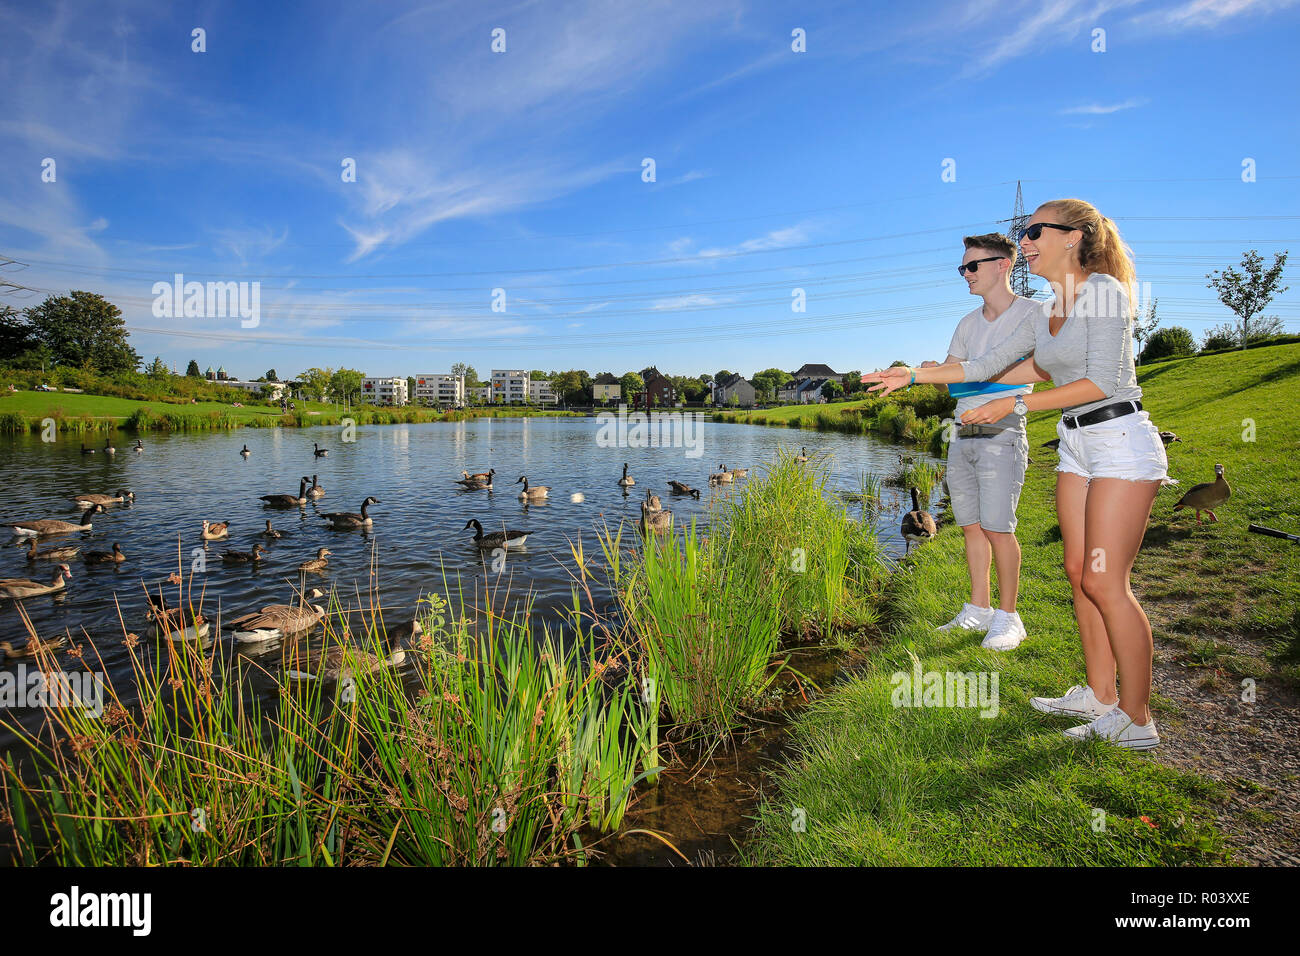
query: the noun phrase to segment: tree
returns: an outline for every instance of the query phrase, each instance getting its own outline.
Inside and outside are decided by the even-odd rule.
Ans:
[[[140,357],[129,344],[127,331],[120,309],[98,294],[74,290],[69,296],[48,296],[43,303],[26,310],[26,317],[37,337],[49,347],[55,365],[89,369],[108,375],[136,370],[140,363]]]
[[[847,395],[865,389],[869,386],[861,382],[862,370],[853,370],[845,374],[843,382],[845,389]]]
[[[279,382],[279,380],[276,371],[273,367],[265,373],[264,380],[272,383]]]
[[[301,373],[298,377],[302,392],[310,399],[317,401],[324,401],[330,392],[333,370],[328,368],[324,369],[313,367]]]
[[[770,368],[754,374],[752,381],[755,388],[757,400],[764,402],[769,402],[774,400],[780,387],[793,377],[782,369]]]
[[[1198,349],[1190,332],[1184,327],[1172,326],[1158,330],[1152,334],[1140,357],[1141,361],[1147,362],[1174,357],[1194,355]]]
[[[633,395],[638,394],[644,390],[645,384],[641,376],[635,372],[628,372],[619,378],[620,390],[620,394],[623,400],[630,401]]]
[[[1217,351],[1236,347],[1239,342],[1239,335],[1235,326],[1230,323],[1223,323],[1208,330],[1205,335],[1201,347],[1203,351]]]
[[[186,377],[201,378],[203,377],[202,373],[196,360],[191,359],[188,364],[185,375]]]
[[[486,384],[480,377],[473,366],[465,365],[464,369],[465,383],[466,387],[480,387]]]
[[[33,328],[23,315],[11,306],[0,306],[0,360],[9,361],[37,347],[39,340]]]
[[[828,400],[838,397],[844,393],[844,389],[840,382],[834,379],[830,379],[822,386],[822,394]]]
[[[1215,289],[1222,303],[1240,318],[1240,345],[1245,349],[1252,335],[1259,333],[1250,326],[1255,318],[1263,313],[1275,296],[1289,290],[1288,286],[1278,286],[1288,255],[1286,250],[1275,254],[1272,266],[1265,270],[1263,264],[1263,257],[1254,249],[1244,255],[1241,264],[1242,272],[1231,266],[1221,271],[1217,270],[1205,275],[1210,281],[1206,287]]]
[[[170,371],[162,361],[160,356],[156,356],[152,363],[145,369],[145,374],[150,378],[156,380],[160,380],[164,379],[170,375]]]
[[[360,393],[364,376],[362,372],[353,369],[339,368],[330,375],[330,381],[329,390],[337,400],[341,399],[344,403],[350,403],[352,396]]]
[[[1140,319],[1135,319],[1132,334],[1138,345],[1138,365],[1141,361],[1144,341],[1148,340],[1155,331],[1159,323],[1157,312],[1158,299],[1153,299],[1146,310],[1145,317]]]
[[[414,404],[417,400],[417,379],[413,376],[407,376],[407,398],[408,404]]]

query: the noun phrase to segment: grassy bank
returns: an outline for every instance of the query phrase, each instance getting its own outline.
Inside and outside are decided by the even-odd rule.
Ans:
[[[1018,534],[1024,551],[1020,609],[1030,637],[1017,651],[1001,654],[980,649],[978,637],[933,631],[957,610],[965,594],[966,573],[960,531],[949,524],[893,577],[887,599],[889,642],[849,679],[798,717],[793,754],[761,810],[748,858],[758,864],[972,865],[998,864],[1105,865],[1220,863],[1230,857],[1213,820],[1226,798],[1224,786],[1162,764],[1160,750],[1143,756],[1098,743],[1076,746],[1059,735],[1072,721],[1039,715],[1026,702],[1034,693],[1059,692],[1082,680],[1082,664],[1054,512],[1054,453],[1038,446],[1054,434],[1055,413],[1044,413],[1029,422],[1032,462],[1021,502]],[[1300,446],[1291,420],[1300,401],[1300,345],[1283,345],[1140,369],[1145,404],[1157,425],[1180,434],[1169,452],[1171,473],[1182,485],[1160,493],[1134,575],[1134,587],[1152,619],[1158,642],[1188,648],[1180,665],[1204,669],[1203,694],[1240,697],[1239,676],[1254,676],[1264,688],[1293,684],[1300,655],[1300,547],[1246,532],[1251,520],[1300,534]],[[912,671],[918,661],[923,671],[998,674],[1000,707],[993,720],[970,708],[894,707],[892,675]],[[1223,463],[1234,490],[1217,523],[1201,526],[1171,506],[1189,485],[1212,479],[1214,463]],[[1152,707],[1166,740],[1181,733],[1181,705],[1162,695],[1158,678]]]

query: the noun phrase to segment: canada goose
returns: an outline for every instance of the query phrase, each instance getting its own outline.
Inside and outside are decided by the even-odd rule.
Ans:
[[[50,560],[65,560],[75,557],[80,551],[80,545],[63,545],[37,551],[35,536],[29,540],[29,549],[26,556],[28,561],[34,561],[39,559]]]
[[[1163,430],[1158,433],[1163,445],[1167,447],[1173,442],[1181,442],[1181,440],[1174,432]]]
[[[806,449],[806,447],[801,447],[801,451],[800,455],[795,457],[795,463],[807,463],[809,459]]]
[[[735,476],[731,473],[726,471],[725,467],[720,465],[721,471],[710,475],[710,481],[714,483],[733,483]]]
[[[72,578],[72,573],[68,565],[60,564],[55,568],[53,580],[45,584],[31,579],[19,578],[8,578],[0,579],[0,595],[18,599],[42,595],[65,589],[66,579]]]
[[[271,519],[267,519],[265,529],[262,533],[263,536],[272,539],[278,539],[282,538],[282,533],[272,527]]]
[[[475,531],[474,542],[481,549],[486,550],[523,545],[531,532],[516,530],[506,530],[497,532],[485,533],[481,524],[477,519],[470,519],[465,526],[466,530],[473,527]]]
[[[300,481],[300,490],[297,496],[289,494],[263,495],[259,498],[270,507],[295,507],[307,504],[306,489],[310,482],[308,478],[302,477]]]
[[[468,490],[481,490],[483,489],[492,490],[493,486],[493,478],[496,473],[495,469],[491,469],[486,473],[480,473],[472,475],[463,470],[462,472],[463,478],[456,482]]]
[[[518,496],[525,500],[534,500],[548,497],[549,491],[549,486],[530,486],[526,476],[521,476],[516,483],[523,483],[523,489]]]
[[[325,616],[325,609],[319,605],[303,605],[276,604],[267,606],[256,612],[252,612],[230,620],[228,624],[236,641],[243,642],[264,642],[310,630]],[[308,597],[321,596],[319,590],[313,589]]]
[[[492,491],[494,486],[490,481],[486,481],[469,479],[458,482],[462,487],[463,491],[487,490]]]
[[[138,453],[142,453],[144,449],[143,443],[141,439],[137,439],[133,448],[134,452]]]
[[[15,649],[9,641],[0,642],[0,651],[3,651],[5,658],[10,660],[34,657],[43,652],[51,652],[64,646],[69,642],[65,635],[47,640],[31,639],[22,647]]]
[[[748,469],[726,469],[725,465],[720,464],[719,467],[722,472],[731,475],[733,479],[736,478],[744,478],[748,476]]]
[[[104,505],[133,501],[135,497],[134,493],[127,490],[119,489],[115,495],[84,493],[72,496],[72,499],[84,508],[95,504]]]
[[[333,553],[324,547],[318,549],[316,558],[302,562],[298,567],[299,572],[320,572],[325,570],[328,566],[328,562],[327,558]]]
[[[110,563],[119,564],[125,561],[126,557],[122,551],[119,544],[115,542],[112,546],[112,551],[88,551],[84,556],[85,563],[94,564],[103,564]]]
[[[11,523],[7,526],[13,529],[15,535],[33,537],[90,530],[92,526],[92,516],[105,510],[102,505],[96,504],[84,509],[80,522],[76,523],[55,519],[40,519]]]
[[[651,506],[651,501],[648,499],[641,502],[641,518],[639,522],[639,529],[642,534],[661,534],[671,532],[673,518],[672,512]]]
[[[329,454],[328,449],[322,448],[315,442],[313,442],[314,448],[314,457],[325,457]]]
[[[634,478],[629,477],[628,473],[629,465],[625,462],[623,466],[623,470],[622,477],[618,480],[617,484],[624,487],[632,486],[636,483]]]
[[[646,496],[643,506],[646,510],[657,512],[662,510],[662,505],[660,497],[654,494],[651,490],[647,489]]]
[[[360,513],[330,513],[322,514],[321,517],[331,522],[335,529],[344,529],[364,527],[368,528],[373,525],[373,520],[368,514],[369,505],[380,503],[371,495],[361,503]]]
[[[313,499],[321,498],[325,496],[325,490],[319,485],[317,475],[313,473],[311,486],[307,492],[308,496]]]
[[[348,680],[358,675],[372,673],[386,667],[396,667],[406,659],[407,651],[405,647],[397,647],[386,657],[380,657],[368,651],[353,646],[336,645],[319,654],[314,655],[306,662],[303,669],[288,669],[286,674],[289,678],[299,680]]]
[[[674,494],[690,495],[697,499],[700,497],[700,491],[680,482],[673,480],[668,480],[671,489]]]
[[[229,526],[230,522],[211,522],[204,520],[202,524],[201,538],[206,541],[211,540],[220,540],[228,538],[229,534]]]
[[[109,455],[115,455],[117,449],[112,445],[111,440],[106,438],[104,452]]]
[[[923,542],[934,538],[937,533],[936,523],[932,515],[926,511],[921,510],[918,491],[916,487],[910,488],[912,500],[912,510],[904,515],[901,524],[901,533],[908,543],[906,547],[910,551],[910,541]]]
[[[251,451],[245,443],[240,452],[240,454],[244,459],[248,459],[251,455]]]
[[[486,480],[490,481],[496,473],[494,468],[490,468],[488,472],[471,474],[463,470],[462,473],[463,479],[470,480],[477,480],[479,481]]]
[[[202,614],[189,615],[183,608],[169,608],[161,595],[148,594],[149,606],[146,615],[167,639],[174,641],[200,640],[207,637],[210,632],[210,624]]]
[[[1191,487],[1173,507],[1174,512],[1187,507],[1196,511],[1197,524],[1201,524],[1201,512],[1205,511],[1215,523],[1218,519],[1213,510],[1227,502],[1231,494],[1231,489],[1224,476],[1224,466],[1216,463],[1215,468],[1216,478],[1214,482],[1200,483]]]
[[[81,445],[81,455],[92,455],[95,453],[95,449],[86,447],[83,442]]]
[[[222,555],[222,563],[239,564],[257,563],[260,562],[265,551],[260,544],[254,544],[251,552],[237,551],[225,551]]]
[[[1060,438],[1054,438],[1042,443],[1041,447],[1054,449],[1059,449],[1060,442]]]

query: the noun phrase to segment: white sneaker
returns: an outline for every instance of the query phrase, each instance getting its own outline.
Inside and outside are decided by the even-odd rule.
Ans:
[[[1118,703],[1102,704],[1096,697],[1090,686],[1084,685],[1075,685],[1068,690],[1064,696],[1058,698],[1032,697],[1029,702],[1034,709],[1044,713],[1056,713],[1087,717],[1091,719],[1100,718],[1116,707]]]
[[[947,624],[937,627],[936,630],[945,632],[956,629],[975,631],[987,631],[993,622],[994,608],[982,608],[967,602],[963,606],[960,612]]]
[[[983,648],[1001,651],[1014,649],[1028,636],[1018,612],[1006,612],[999,608],[994,611],[991,625],[982,643]]]
[[[1083,741],[1092,738],[1104,739],[1126,749],[1151,749],[1159,745],[1160,741],[1153,718],[1147,725],[1137,725],[1117,704],[1112,710],[1087,724],[1068,729],[1062,732],[1072,740]]]

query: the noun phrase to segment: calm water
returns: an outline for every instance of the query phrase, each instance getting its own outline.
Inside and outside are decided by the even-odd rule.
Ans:
[[[73,494],[135,491],[134,504],[109,506],[87,533],[39,538],[38,548],[80,539],[83,552],[120,544],[128,560],[122,565],[87,566],[80,556],[69,561],[74,576],[64,593],[24,601],[38,634],[47,639],[70,630],[75,640],[93,642],[114,678],[130,670],[121,627],[151,637],[142,584],[156,586],[178,567],[178,539],[187,574],[204,519],[231,522],[230,539],[208,544],[206,573],[195,578],[207,587],[203,607],[209,618],[229,617],[289,599],[299,563],[326,546],[332,553],[327,574],[308,575],[308,586],[339,588],[345,606],[368,592],[371,551],[374,547],[384,608],[409,621],[420,593],[441,589],[442,568],[454,586],[458,574],[467,596],[508,578],[515,597],[531,590],[540,609],[570,602],[570,540],[583,539],[587,554],[599,558],[598,528],[637,520],[644,490],[653,489],[681,522],[695,518],[705,526],[718,500],[744,484],[709,489],[706,476],[720,464],[751,469],[774,456],[778,447],[830,456],[833,486],[855,490],[862,469],[886,475],[897,470],[897,448],[868,438],[729,424],[700,423],[703,456],[689,459],[684,449],[599,447],[595,419],[483,419],[464,422],[358,428],[353,443],[343,443],[338,428],[276,429],[146,436],[144,453],[134,453],[126,433],[116,434],[117,456],[81,456],[77,437],[46,445],[36,436],[0,436],[0,522],[49,517],[78,520]],[[532,531],[526,547],[509,552],[504,578],[488,571],[464,524],[477,517],[488,531],[505,527]],[[51,561],[26,562],[24,551],[0,528],[0,577],[51,578]],[[316,474],[327,495],[298,509],[265,509],[259,495],[297,492],[299,476]],[[332,511],[357,511],[368,494],[377,498],[372,532],[334,530],[320,515]],[[12,600],[0,597],[0,639],[22,644],[27,636]],[[462,469],[475,472],[497,469],[495,491],[464,492],[454,483]],[[262,542],[269,552],[259,566],[223,566],[222,550],[249,550]],[[521,475],[552,490],[546,502],[524,505],[513,481]],[[882,542],[901,553],[897,511],[887,509],[878,519]],[[702,489],[700,501],[668,494],[670,477]],[[616,483],[626,460],[637,483],[626,495]],[[268,516],[285,537],[269,543],[259,535]],[[313,458],[313,440],[330,449],[328,458]],[[257,645],[240,645],[240,653],[265,654]],[[238,454],[245,442],[253,453],[247,461]],[[886,488],[887,506],[899,490]]]

